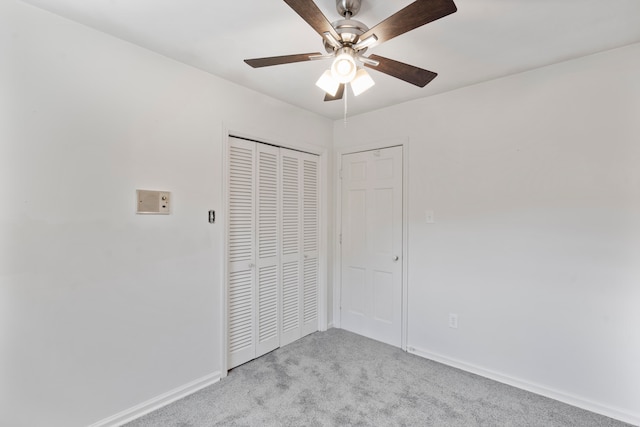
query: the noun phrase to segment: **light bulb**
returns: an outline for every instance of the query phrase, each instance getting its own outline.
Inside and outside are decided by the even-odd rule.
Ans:
[[[331,73],[334,79],[340,83],[347,83],[351,81],[354,77],[356,73],[357,69],[355,61],[352,55],[348,53],[343,52],[336,57],[332,65],[331,69]]]
[[[336,65],[336,69],[339,75],[344,76],[348,75],[351,71],[352,67],[351,63],[346,60],[342,59],[338,61]]]

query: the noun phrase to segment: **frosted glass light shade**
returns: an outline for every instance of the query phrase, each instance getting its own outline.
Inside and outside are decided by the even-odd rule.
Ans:
[[[340,83],[347,83],[351,81],[356,75],[357,67],[353,56],[347,53],[340,53],[335,59],[332,65],[331,69],[331,73],[334,79]]]
[[[355,96],[357,96],[370,88],[376,84],[365,69],[361,69],[357,71],[354,79],[351,82],[351,87]]]
[[[330,95],[335,96],[340,85],[340,83],[333,78],[330,70],[326,70],[321,76],[316,83],[316,85]]]

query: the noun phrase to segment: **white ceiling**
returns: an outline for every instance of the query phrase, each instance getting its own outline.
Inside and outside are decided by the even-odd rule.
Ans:
[[[370,49],[368,53],[374,53],[436,72],[439,76],[423,89],[372,70],[376,86],[358,97],[349,96],[348,107],[350,116],[450,90],[640,41],[640,0],[456,0],[457,12]],[[322,39],[283,0],[41,0],[22,0],[29,3],[239,84],[329,118],[338,119],[344,114],[344,105],[341,101],[323,102],[323,93],[314,83],[331,62],[315,61],[254,69],[244,63],[242,59],[323,51]],[[361,12],[354,18],[371,27],[412,2],[408,0],[362,0]],[[335,0],[315,0],[330,22],[340,18],[335,9]]]

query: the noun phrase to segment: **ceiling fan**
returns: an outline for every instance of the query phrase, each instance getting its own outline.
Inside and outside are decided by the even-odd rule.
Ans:
[[[343,19],[330,23],[312,0],[283,0],[322,37],[327,54],[310,53],[251,59],[244,60],[247,64],[255,68],[321,59],[333,59],[331,69],[324,72],[316,84],[326,92],[325,101],[337,100],[343,97],[346,83],[351,83],[352,90],[356,96],[373,86],[374,82],[362,66],[384,73],[422,88],[436,77],[437,73],[373,54],[364,56],[368,49],[421,26],[456,12],[457,8],[452,0],[417,0],[381,22],[370,29],[363,23],[352,19],[360,10],[362,0],[336,0],[336,9]]]

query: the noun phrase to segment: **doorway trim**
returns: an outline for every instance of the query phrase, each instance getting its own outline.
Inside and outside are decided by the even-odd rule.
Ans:
[[[228,348],[227,336],[228,330],[227,305],[227,284],[228,262],[227,250],[229,225],[228,202],[229,166],[227,161],[229,153],[229,137],[236,137],[279,147],[286,148],[319,156],[319,202],[321,206],[319,213],[318,306],[318,331],[326,331],[328,327],[328,294],[327,290],[328,274],[328,240],[327,236],[329,212],[328,186],[328,148],[302,143],[296,140],[291,140],[280,134],[276,134],[266,129],[258,129],[237,124],[222,122],[222,149],[221,168],[223,172],[222,187],[222,217],[216,218],[224,227],[223,234],[220,245],[220,259],[221,265],[219,278],[220,282],[220,301],[219,305],[220,327],[220,342],[221,378],[226,377],[229,369],[227,356]]]
[[[333,322],[329,326],[341,328],[341,308],[342,282],[341,278],[342,264],[340,237],[342,233],[342,181],[341,176],[343,155],[376,150],[400,146],[404,149],[402,163],[403,167],[402,212],[402,249],[403,253],[402,260],[402,297],[401,330],[401,349],[407,351],[408,321],[408,196],[409,138],[385,139],[366,144],[342,148],[337,150],[335,160],[336,169],[334,175],[335,179],[334,196],[335,209],[334,216],[335,227],[334,238],[333,299]]]

